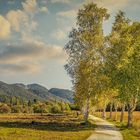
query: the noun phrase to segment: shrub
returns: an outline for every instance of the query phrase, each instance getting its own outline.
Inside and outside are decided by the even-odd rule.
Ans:
[[[47,107],[46,105],[47,113],[51,113],[52,106],[51,105],[47,105]]]
[[[69,104],[66,103],[65,105],[65,109],[66,111],[70,111],[71,109],[69,105]]]
[[[1,104],[0,107],[0,113],[10,113],[11,112],[11,108],[6,104]]]
[[[70,104],[70,109],[73,110],[80,111],[80,107],[79,106],[74,104]]]
[[[26,106],[24,106],[21,110],[22,113],[33,113],[33,111],[32,107]]]
[[[34,114],[35,113],[48,113],[47,105],[43,103],[37,103],[39,104],[35,104],[33,107]]]
[[[71,110],[68,103],[60,102],[62,103],[58,103],[58,104],[61,108],[61,112],[68,111],[70,111]]]
[[[56,105],[53,105],[51,109],[51,113],[61,113],[62,111],[61,112],[61,108],[58,104],[54,104]]]
[[[22,112],[22,108],[19,106],[12,106],[11,111],[13,113],[21,113]]]

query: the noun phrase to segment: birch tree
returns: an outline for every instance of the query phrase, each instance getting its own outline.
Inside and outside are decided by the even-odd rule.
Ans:
[[[98,8],[96,4],[92,3],[89,3],[79,10],[77,18],[77,28],[76,28],[71,31],[69,36],[70,40],[65,47],[65,49],[69,56],[67,63],[65,66],[66,69],[70,75],[72,79],[73,83],[73,88],[75,92],[75,100],[83,104],[85,107],[85,121],[87,121],[88,120],[89,108],[90,101],[93,96],[97,93],[96,91],[100,87],[96,85],[100,85],[99,84],[98,72],[102,66],[102,53],[104,46],[104,39],[102,25],[103,25],[103,21],[107,19],[109,16],[106,9],[104,8]]]
[[[128,114],[128,127],[132,126],[132,115],[137,103],[138,97],[139,99],[140,79],[140,70],[139,72],[140,66],[140,43],[139,39],[140,33],[140,23],[134,23],[128,19],[126,18],[124,13],[120,11],[117,15],[115,21],[113,25],[111,34],[109,36],[109,46],[107,56],[106,66],[109,71],[108,70],[108,75],[111,77],[112,81],[112,87],[114,87],[118,89],[121,96],[119,97],[123,97],[124,101],[127,102]]]

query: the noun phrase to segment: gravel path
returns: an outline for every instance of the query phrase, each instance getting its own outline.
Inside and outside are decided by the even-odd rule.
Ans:
[[[123,140],[123,138],[121,134],[117,128],[112,124],[100,118],[95,117],[91,115],[90,116],[89,115],[90,119],[94,120],[97,126],[97,129],[96,127],[95,132],[86,140]]]

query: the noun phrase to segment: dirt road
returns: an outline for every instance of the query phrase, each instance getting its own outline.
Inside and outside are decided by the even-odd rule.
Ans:
[[[86,140],[123,140],[123,138],[121,134],[117,128],[112,124],[100,118],[95,117],[91,115],[89,116],[94,122],[95,120],[95,123],[97,127],[95,130],[95,132]]]

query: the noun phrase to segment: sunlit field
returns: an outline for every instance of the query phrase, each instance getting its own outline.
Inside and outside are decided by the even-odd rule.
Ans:
[[[124,122],[122,123],[120,123],[120,114],[122,113],[118,112],[117,115],[117,121],[114,121],[115,115],[115,113],[113,112],[111,121],[110,119],[108,119],[110,114],[108,111],[106,114],[107,115],[107,119],[112,122],[113,123],[115,123],[120,129],[124,137],[124,140],[140,140],[140,112],[134,112],[133,115],[133,128],[129,129],[126,128],[127,123],[127,119],[128,115],[126,111],[124,114]],[[101,117],[102,114],[98,112],[95,113],[95,114],[100,117]]]
[[[89,135],[93,133],[94,125],[90,124],[90,123],[86,125],[83,122],[81,117],[77,118],[75,114],[67,115],[58,114],[56,115],[46,114],[42,115],[32,114],[0,114],[0,140],[43,140],[41,139],[48,140],[85,140]]]
[[[133,114],[133,122],[136,123],[139,121],[140,121],[140,112],[139,111],[135,111]],[[126,111],[124,114],[124,122],[127,122],[128,117],[128,113]],[[118,112],[117,115],[117,121],[120,121],[120,118],[121,112]],[[110,112],[106,112],[106,117],[109,118],[110,114]],[[113,111],[112,115],[112,119],[116,118],[115,117],[115,113]],[[96,115],[100,115],[101,117],[102,113],[96,112]]]

